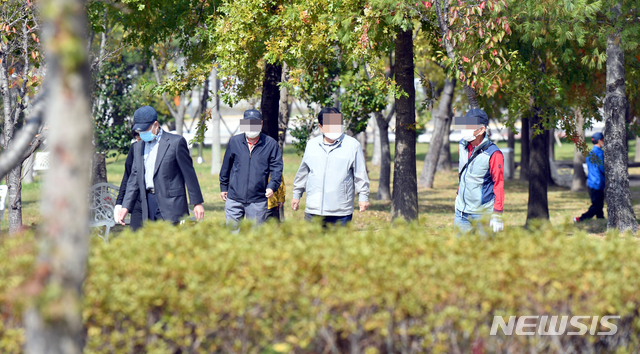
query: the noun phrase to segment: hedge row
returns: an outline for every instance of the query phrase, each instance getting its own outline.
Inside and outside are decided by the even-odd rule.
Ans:
[[[433,234],[418,224],[379,224],[362,231],[350,228],[322,230],[320,226],[297,222],[243,229],[239,235],[233,235],[216,223],[201,223],[191,228],[177,228],[162,224],[150,225],[137,234],[125,232],[108,244],[93,241],[85,292],[84,318],[87,331],[85,353],[319,353],[512,352],[634,352],[640,349],[640,315],[640,250],[636,239],[611,235],[602,239],[571,230],[546,226],[530,231],[515,228],[489,238],[471,235],[457,239],[450,234]],[[489,335],[494,315],[536,315],[621,315],[616,336],[521,336]],[[14,251],[13,261],[0,264],[0,299],[4,323],[0,329],[0,352],[18,352],[22,338],[19,323],[20,306],[10,308],[7,295],[24,278],[33,258],[28,252],[14,252],[25,244],[9,239],[0,248],[4,261]]]

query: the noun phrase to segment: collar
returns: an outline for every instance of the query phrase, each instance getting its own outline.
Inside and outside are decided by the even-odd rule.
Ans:
[[[466,146],[469,151],[473,150],[475,148],[480,148],[487,144],[489,141],[488,137],[486,134],[484,138],[481,142],[477,147],[474,147],[469,141]]]
[[[159,142],[162,136],[163,130],[164,129],[160,128],[159,131],[154,140],[153,140],[149,143],[155,143]]]
[[[259,134],[255,143],[251,143],[245,133],[245,142],[248,144],[246,145],[251,145],[255,146],[258,145],[261,140],[261,138],[262,132],[260,135]]]
[[[342,141],[344,137],[345,134],[343,133],[335,140],[334,141],[334,142],[330,144],[326,143],[324,139],[324,135],[322,133],[321,138],[321,144],[328,146],[332,146]]]

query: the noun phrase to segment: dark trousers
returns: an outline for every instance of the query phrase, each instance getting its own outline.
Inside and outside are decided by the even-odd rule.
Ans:
[[[591,200],[592,204],[586,213],[580,216],[580,220],[587,220],[593,218],[594,216],[599,219],[604,219],[604,215],[603,211],[605,194],[604,196],[604,189],[598,190],[589,188],[589,193]]]
[[[347,226],[345,225],[352,220],[352,215],[354,214],[350,214],[345,216],[321,216],[305,213],[305,220],[308,221],[312,221],[315,217],[321,218],[323,227],[326,227],[328,223],[329,224],[333,224],[340,223],[342,227],[343,226]]]
[[[130,214],[130,228],[134,231],[138,230],[142,225],[142,219],[143,221],[141,202],[139,198]]]
[[[271,219],[274,219],[280,222],[280,211],[278,206],[275,207],[267,210],[266,219],[267,221]]]
[[[151,193],[147,192],[148,214],[148,218],[150,221],[163,220],[157,201],[156,195]]]

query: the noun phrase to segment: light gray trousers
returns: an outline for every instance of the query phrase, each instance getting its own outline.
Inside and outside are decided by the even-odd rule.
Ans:
[[[246,216],[247,219],[255,221],[257,224],[261,224],[266,221],[268,201],[253,203],[243,203],[227,198],[225,205],[225,216],[227,225],[232,227],[236,233],[239,231],[239,223],[242,218]]]

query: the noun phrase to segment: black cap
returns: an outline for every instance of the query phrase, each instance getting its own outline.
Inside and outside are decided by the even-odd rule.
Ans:
[[[140,131],[144,131],[148,130],[151,125],[157,120],[157,113],[153,107],[149,106],[145,106],[136,110],[134,114],[134,124],[131,130]]]
[[[477,122],[481,125],[488,125],[489,123],[489,119],[486,113],[481,109],[470,109],[465,116],[465,118],[475,118]]]
[[[246,119],[262,120],[262,118],[261,113],[257,110],[255,109],[245,110],[243,118]]]

